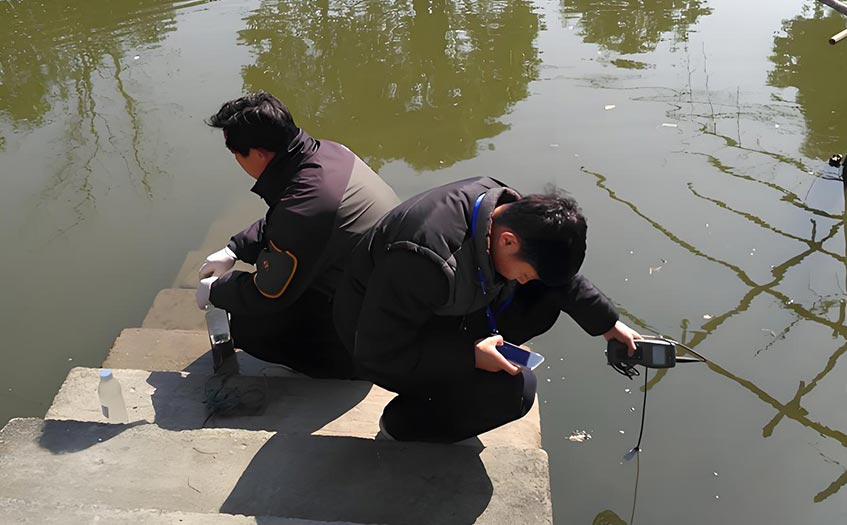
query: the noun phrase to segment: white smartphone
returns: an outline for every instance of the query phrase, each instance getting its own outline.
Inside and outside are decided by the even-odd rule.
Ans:
[[[540,354],[526,350],[516,345],[506,342],[496,347],[499,352],[508,360],[514,364],[534,370],[544,361],[544,357]]]

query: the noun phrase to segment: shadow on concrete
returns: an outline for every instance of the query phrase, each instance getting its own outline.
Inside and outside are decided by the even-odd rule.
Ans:
[[[487,507],[492,497],[493,485],[479,456],[481,450],[461,446],[383,441],[345,437],[316,436],[300,437],[277,434],[259,450],[220,509],[222,513],[253,515],[259,524],[266,523],[260,516],[282,516],[301,519],[394,525],[462,525],[474,523]]]
[[[44,420],[42,432],[38,439],[39,445],[55,454],[61,454],[78,452],[89,448],[100,443],[110,440],[128,429],[136,426],[148,424],[148,421],[137,421],[125,424],[98,423],[70,420]]]
[[[293,377],[309,377],[285,366],[260,360],[237,348],[234,357],[241,375]],[[183,359],[178,354],[174,358],[174,364],[179,364],[179,366],[167,369],[172,370],[182,369],[184,372],[207,375],[213,374],[213,365],[212,350],[207,350],[189,362]]]
[[[196,374],[183,375],[179,372],[152,372],[146,382],[155,388],[151,401],[155,412],[155,424],[164,429],[181,430],[204,428],[234,428],[252,430],[280,431],[286,433],[310,434],[349,411],[365,398],[372,387],[371,383],[358,381],[322,380],[303,377],[248,376],[238,375],[225,377]]]

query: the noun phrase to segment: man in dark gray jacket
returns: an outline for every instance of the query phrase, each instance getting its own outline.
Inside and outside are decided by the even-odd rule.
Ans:
[[[202,309],[209,303],[230,312],[232,337],[235,346],[260,359],[281,364],[315,377],[351,378],[353,370],[351,360],[334,330],[331,300],[356,243],[398,200],[393,191],[360,159],[344,146],[330,141],[314,139],[297,126],[284,104],[268,93],[258,92],[226,103],[209,120],[208,125],[223,129],[226,145],[244,171],[257,180],[252,190],[266,202],[268,209],[266,216],[233,237],[225,248],[209,256],[200,270],[201,283],[196,292],[198,306]],[[237,259],[256,265],[256,272],[230,272]]]
[[[492,178],[475,178],[448,184],[409,199],[387,214],[357,245],[343,282],[337,288],[333,312],[340,336],[352,354],[359,376],[400,394],[387,405],[380,422],[381,431],[395,439],[454,443],[525,416],[534,401],[536,386],[534,374],[507,361],[495,348],[505,340],[518,345],[548,330],[564,310],[588,333],[621,340],[634,350],[634,339],[640,336],[618,320],[618,313],[610,301],[578,272],[585,256],[587,224],[575,200],[562,193],[523,196]]]

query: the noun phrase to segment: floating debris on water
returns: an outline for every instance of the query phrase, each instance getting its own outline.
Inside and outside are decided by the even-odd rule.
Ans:
[[[569,441],[574,442],[582,443],[587,441],[592,438],[591,434],[584,430],[576,430],[567,438]]]
[[[625,431],[623,430],[619,430],[619,433],[622,435],[626,434],[625,433]]]
[[[662,123],[661,127],[677,128],[678,126],[677,124],[671,123]]]
[[[776,333],[772,330],[764,328],[760,330],[763,332],[768,333],[773,337],[775,338],[777,337]]]
[[[625,388],[625,392],[629,394],[630,392],[631,394],[631,389],[627,388],[626,390]]]
[[[551,148],[558,148],[560,145],[557,143],[553,143],[549,145]]]
[[[717,472],[713,472],[714,476],[718,476],[718,473]]]
[[[708,314],[704,314],[703,317],[703,319],[709,320],[712,319],[712,315]]]
[[[604,107],[605,110],[611,110],[616,108],[616,105],[612,104],[609,104]]]
[[[655,267],[650,267],[649,270],[649,275],[651,275],[656,272],[657,272],[663,268],[663,265],[667,263],[667,260],[663,259],[660,259],[661,264]]]
[[[636,410],[636,408],[634,407],[630,407],[630,412],[635,412]]]

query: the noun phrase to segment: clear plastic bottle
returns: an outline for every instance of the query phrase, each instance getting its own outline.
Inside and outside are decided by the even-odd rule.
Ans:
[[[128,419],[127,415],[126,406],[122,394],[120,383],[113,376],[111,369],[102,369],[100,372],[100,381],[98,391],[103,414],[110,422],[117,423],[126,423]]]
[[[210,304],[206,308],[205,318],[212,347],[231,341],[230,329],[227,312]]]

